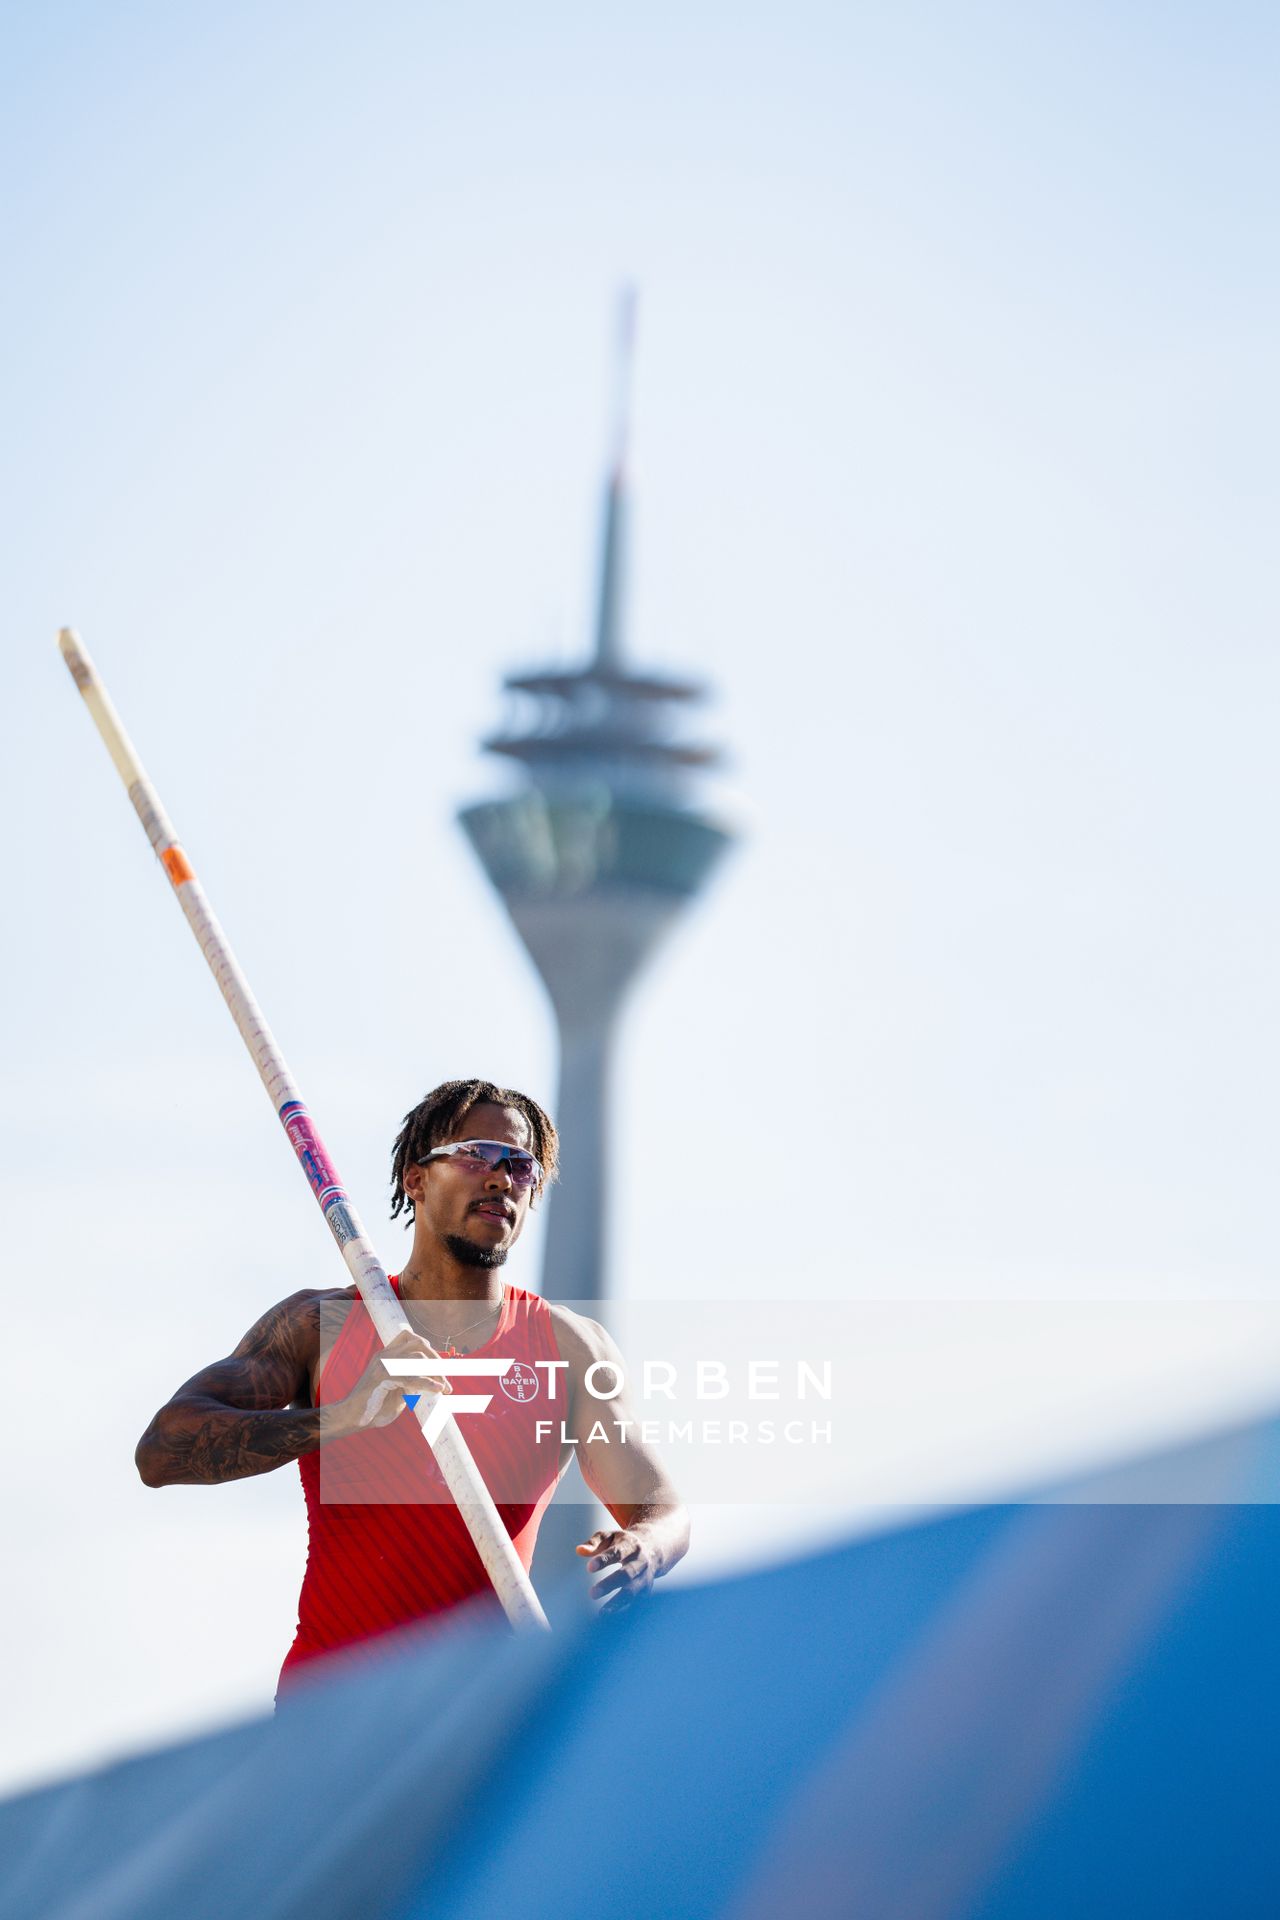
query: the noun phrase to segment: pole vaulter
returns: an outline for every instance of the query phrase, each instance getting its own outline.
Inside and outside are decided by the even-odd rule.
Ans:
[[[410,1324],[315,1128],[282,1056],[188,859],[94,667],[73,629],[62,629],[58,645],[209,966],[384,1346]],[[429,1444],[509,1620],[516,1628],[547,1628],[548,1622],[528,1576],[452,1414],[448,1412]],[[425,1391],[413,1408],[421,1428],[440,1422],[439,1396]]]

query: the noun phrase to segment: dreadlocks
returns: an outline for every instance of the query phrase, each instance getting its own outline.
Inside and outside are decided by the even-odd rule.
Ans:
[[[542,1108],[526,1094],[479,1079],[450,1080],[434,1088],[405,1118],[393,1150],[391,1219],[397,1218],[403,1210],[412,1221],[415,1205],[404,1190],[404,1172],[437,1146],[450,1140],[475,1106],[489,1103],[520,1112],[530,1131],[530,1148],[544,1171],[537,1193],[557,1177],[558,1137],[554,1124]]]

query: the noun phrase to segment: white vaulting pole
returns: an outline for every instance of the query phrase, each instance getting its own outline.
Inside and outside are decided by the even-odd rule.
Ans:
[[[410,1323],[338,1177],[236,959],[98,675],[73,630],[62,629],[57,642],[206,959],[384,1346]],[[518,1628],[549,1625],[528,1576],[452,1414],[431,1443],[443,1477],[466,1524],[508,1618]],[[424,1392],[414,1410],[424,1428],[440,1396]]]

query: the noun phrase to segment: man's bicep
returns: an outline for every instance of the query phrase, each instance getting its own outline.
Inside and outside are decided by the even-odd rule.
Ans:
[[[571,1431],[578,1442],[578,1462],[589,1489],[619,1518],[619,1510],[675,1506],[679,1498],[654,1449],[644,1442],[626,1384],[626,1363],[611,1336],[594,1322],[585,1322],[586,1338],[577,1349],[571,1369]],[[594,1395],[586,1383],[587,1370],[594,1366]]]
[[[310,1316],[306,1296],[295,1296],[268,1311],[242,1339],[231,1355],[200,1370],[179,1389],[174,1400],[212,1399],[230,1407],[252,1411],[284,1408],[308,1393]]]

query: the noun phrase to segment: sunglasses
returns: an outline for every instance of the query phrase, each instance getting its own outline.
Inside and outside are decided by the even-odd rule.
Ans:
[[[485,1140],[467,1140],[448,1144],[432,1151],[415,1163],[421,1167],[443,1158],[451,1158],[469,1172],[491,1171],[506,1163],[512,1186],[517,1189],[532,1188],[541,1182],[543,1170],[539,1161],[530,1153],[502,1142]]]

